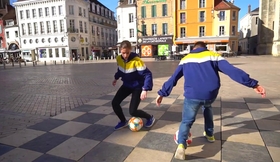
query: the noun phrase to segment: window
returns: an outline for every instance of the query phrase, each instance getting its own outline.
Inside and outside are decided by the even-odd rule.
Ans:
[[[62,57],[66,57],[66,52],[65,48],[62,48]]]
[[[134,21],[133,13],[129,13],[129,23],[135,22]]]
[[[205,0],[199,0],[199,8],[205,8]]]
[[[37,9],[39,10],[39,17],[43,17],[43,12],[42,8]]]
[[[186,0],[180,0],[180,10],[186,9]]]
[[[86,17],[86,9],[83,9],[83,16]]]
[[[69,5],[69,13],[70,15],[74,15],[74,6],[73,5]]]
[[[52,6],[52,16],[56,16],[56,7],[54,6]]]
[[[130,34],[129,35],[130,38],[133,38],[134,36],[134,29],[129,29]]]
[[[27,34],[26,33],[25,24],[21,24],[22,34],[23,35]]]
[[[120,23],[120,15],[118,15],[118,21],[117,19],[119,25]]]
[[[129,0],[128,3],[129,4],[133,4],[134,2],[134,0]]]
[[[79,7],[79,16],[82,16],[82,9],[83,8]]]
[[[31,35],[32,34],[32,30],[31,23],[26,24],[28,25],[28,34]]]
[[[15,31],[15,37],[18,37],[18,31]]]
[[[236,33],[236,26],[232,26],[232,35],[234,35],[235,37]]]
[[[147,28],[145,24],[143,24],[142,27],[142,36],[146,36],[147,34]]]
[[[205,27],[204,26],[200,26],[199,29],[199,37],[201,37],[205,36]]]
[[[157,35],[157,24],[152,24],[152,35]]]
[[[33,18],[36,18],[36,9],[32,9],[32,12]]]
[[[219,14],[219,21],[225,21],[225,11],[220,11]]]
[[[79,21],[79,24],[80,32],[83,32],[83,25],[82,21]]]
[[[235,41],[232,41],[231,50],[232,52],[235,51]]]
[[[9,32],[6,32],[6,37],[9,38]]]
[[[225,33],[225,27],[224,26],[220,26],[219,29],[219,36],[223,36]]]
[[[60,32],[64,32],[65,31],[64,24],[64,20],[60,20]]]
[[[232,16],[232,20],[236,20],[236,11],[233,11]]]
[[[57,33],[58,31],[57,21],[55,19],[53,22],[54,33]]]
[[[199,14],[200,18],[199,16],[199,22],[204,22],[205,20],[205,11],[200,11]]]
[[[70,31],[72,31],[72,33],[75,29],[75,23],[74,19],[70,19],[69,21],[70,27]]]
[[[85,21],[84,24],[85,33],[88,33],[87,27],[87,23]]]
[[[49,16],[49,8],[47,8],[49,7],[45,8],[45,16]]]
[[[47,26],[47,33],[51,33],[51,26],[50,21],[48,21],[46,22]]]
[[[41,34],[45,34],[44,26],[44,22],[40,22],[40,26]]]
[[[167,16],[168,15],[168,11],[167,4],[163,4],[162,7],[162,16]]]
[[[162,26],[162,33],[163,35],[167,35],[168,33],[168,24],[167,23],[163,23]]]
[[[38,34],[38,25],[36,21],[34,24],[34,34]]]
[[[257,26],[259,19],[259,17],[256,17],[255,19],[255,23]]]
[[[52,58],[53,57],[52,50],[53,49],[48,49],[49,53],[49,58]]]
[[[23,19],[24,17],[24,16],[23,13],[24,15],[23,11],[20,11],[20,19]]]
[[[185,27],[181,27],[180,30],[180,37],[182,38],[186,37],[186,31]]]
[[[146,18],[146,6],[142,6],[141,9],[141,18]]]
[[[26,18],[30,18],[30,10],[26,10]]]
[[[181,24],[186,23],[186,17],[185,12],[181,13],[180,14],[180,22]]]
[[[59,15],[63,15],[62,6],[60,6],[62,5],[58,6]]]
[[[153,17],[157,17],[156,6],[157,5],[152,5],[151,8],[152,8],[151,13],[152,11],[151,16]]]

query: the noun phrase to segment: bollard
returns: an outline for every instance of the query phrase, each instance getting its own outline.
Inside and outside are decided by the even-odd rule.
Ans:
[[[84,59],[84,64],[86,61],[86,59]]]
[[[3,66],[5,70],[6,68],[6,61],[4,59]]]
[[[21,69],[21,61],[19,61],[19,66]]]
[[[62,64],[62,60],[60,60],[60,64]]]
[[[14,61],[12,61],[12,66],[14,66]]]
[[[33,60],[33,67],[35,67],[35,62]]]
[[[78,59],[78,63],[80,63],[80,59]]]
[[[47,65],[45,60],[44,63],[45,67]]]
[[[63,60],[63,64],[65,64],[65,60]]]
[[[37,61],[35,61],[35,65],[37,65]]]
[[[24,61],[24,66],[26,66],[26,61]]]
[[[56,59],[54,62],[55,66],[56,64]]]

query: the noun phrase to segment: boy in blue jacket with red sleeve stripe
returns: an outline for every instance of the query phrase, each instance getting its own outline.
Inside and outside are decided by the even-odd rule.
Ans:
[[[120,77],[124,84],[120,87],[112,101],[112,106],[114,111],[120,120],[120,122],[115,126],[115,130],[117,130],[127,126],[128,122],[125,117],[123,113],[122,109],[120,105],[123,100],[131,94],[132,94],[129,108],[129,112],[131,116],[143,118],[147,120],[145,127],[150,127],[155,123],[155,118],[151,115],[147,113],[142,110],[137,110],[141,100],[144,100],[147,96],[147,91],[151,91],[153,86],[153,80],[151,71],[150,71],[136,53],[131,52],[132,47],[130,41],[123,41],[120,46],[121,50],[121,55],[117,56],[116,60],[117,60],[118,69],[114,77],[113,86],[115,86],[117,81]]]
[[[198,111],[200,107],[203,107],[203,112],[205,120],[205,130],[204,135],[209,142],[214,142],[215,140],[213,133],[214,124],[213,123],[213,116],[211,104],[214,102],[218,94],[220,86],[220,82],[219,71],[229,76],[233,80],[243,85],[254,89],[258,93],[265,97],[265,89],[259,85],[257,80],[250,78],[248,74],[232,65],[226,60],[218,54],[212,51],[207,50],[205,42],[197,42],[194,47],[190,54],[186,56],[180,61],[179,65],[172,76],[163,84],[162,89],[158,91],[158,96],[156,100],[158,106],[159,106],[163,98],[170,95],[173,87],[176,86],[178,80],[183,76],[185,80],[184,85],[184,94],[185,98],[182,113],[182,120],[179,129],[178,141],[178,146],[175,155],[176,159],[184,160],[185,158],[186,140],[189,133],[190,129],[194,122]]]

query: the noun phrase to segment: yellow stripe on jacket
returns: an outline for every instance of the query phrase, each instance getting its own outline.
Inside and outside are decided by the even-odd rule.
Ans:
[[[137,71],[142,71],[146,69],[146,65],[144,63],[139,57],[135,57],[131,60],[129,62],[125,62],[120,55],[117,58],[117,63],[119,70],[123,72],[124,73],[131,73]]]
[[[181,60],[179,65],[185,64],[188,63],[201,63],[209,61],[217,61],[224,60],[224,58],[220,56],[221,55],[212,51],[202,51],[204,52],[196,53],[191,53],[182,58],[182,60]]]

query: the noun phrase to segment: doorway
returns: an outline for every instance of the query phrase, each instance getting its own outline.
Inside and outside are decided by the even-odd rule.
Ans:
[[[71,52],[72,55],[71,56],[72,60],[75,61],[77,60],[77,49],[72,49]]]

